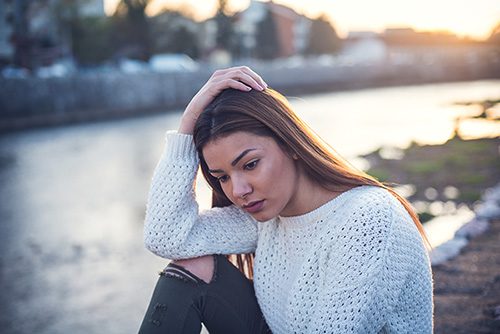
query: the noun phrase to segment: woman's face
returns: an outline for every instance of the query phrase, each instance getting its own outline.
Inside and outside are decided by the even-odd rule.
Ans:
[[[207,143],[201,151],[208,166],[210,174],[217,178],[225,194],[232,203],[248,212],[258,221],[266,221],[286,212],[293,212],[296,205],[295,197],[299,180],[299,170],[294,159],[281,148],[274,139],[240,131]]]

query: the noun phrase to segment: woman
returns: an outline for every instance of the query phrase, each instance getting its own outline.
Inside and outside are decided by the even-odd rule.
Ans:
[[[145,226],[145,242],[148,249],[159,256],[176,260],[165,269],[156,288],[141,329],[145,334],[155,328],[168,332],[199,332],[201,321],[213,333],[376,333],[432,333],[432,290],[431,271],[424,243],[425,237],[419,221],[408,202],[388,187],[366,174],[353,168],[338,157],[295,115],[284,97],[269,88],[259,76],[246,66],[216,71],[185,109],[178,132],[168,132],[165,151],[155,171],[149,195]],[[213,208],[199,214],[194,196],[194,180],[199,165],[213,192]],[[220,254],[247,254],[254,253],[253,281],[246,278]],[[248,269],[252,267],[252,256],[246,256]],[[252,279],[252,270],[247,270],[247,275]]]

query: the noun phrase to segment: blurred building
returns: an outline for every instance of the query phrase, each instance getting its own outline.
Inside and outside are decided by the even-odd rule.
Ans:
[[[222,50],[217,47],[217,40],[218,28],[216,18],[211,18],[201,23],[199,30],[199,37],[201,53],[204,58],[224,58],[223,53],[227,54],[231,53],[236,54],[243,58],[250,58],[255,57],[257,48],[259,48],[258,35],[259,28],[270,13],[275,29],[274,31],[277,42],[277,57],[287,57],[298,54],[303,54],[307,46],[308,42],[311,20],[305,16],[297,13],[292,9],[283,5],[277,4],[272,1],[266,2],[251,0],[249,6],[244,10],[237,13],[231,18],[235,36],[235,40],[233,43],[234,50]]]
[[[307,46],[311,21],[312,20],[303,15],[299,14],[292,9],[283,5],[272,2],[274,1],[264,2],[251,0],[249,7],[243,11],[235,14],[235,30],[247,55],[252,55],[255,48],[258,47],[256,38],[258,26],[262,23],[268,13],[271,14],[275,25],[279,48],[278,57],[287,57],[298,54],[302,54]]]
[[[0,64],[9,62],[13,59],[15,50],[13,45],[14,31],[14,25],[15,6],[14,1],[8,0],[0,0]]]
[[[463,38],[461,38],[447,31],[434,31],[430,32],[424,31],[416,31],[410,28],[394,28],[385,30],[379,37],[384,41],[388,48],[388,59],[392,64],[427,65],[431,65],[444,63],[448,66],[470,66],[468,70],[473,72],[475,68],[491,62],[495,62],[494,58],[498,59],[499,49],[490,43]]]
[[[388,52],[386,43],[379,34],[369,31],[353,31],[348,34],[347,38],[343,41],[343,48],[339,55],[354,64],[362,63],[367,64],[375,64],[386,60]]]
[[[78,4],[78,9],[79,13],[81,16],[92,17],[96,17],[96,16],[100,17],[105,16],[104,5],[104,0],[85,0],[81,1],[72,1]]]
[[[71,40],[68,29],[63,25],[76,17],[105,16],[103,0],[41,0],[37,1],[23,0],[0,0],[0,64],[14,64],[21,67],[31,68],[44,65],[68,54],[71,46]]]
[[[424,32],[416,31],[411,28],[401,27],[403,28],[391,28],[385,29],[381,36],[388,45],[432,45],[430,44],[439,45],[444,45],[457,44],[462,42],[461,39],[452,33],[446,31],[430,32]]]

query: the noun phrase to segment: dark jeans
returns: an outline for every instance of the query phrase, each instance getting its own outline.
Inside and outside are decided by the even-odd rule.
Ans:
[[[139,332],[143,334],[156,333],[179,333],[200,334],[202,322],[210,334],[233,333],[249,334],[258,333],[271,333],[264,319],[256,299],[252,281],[247,279],[224,255],[214,255],[214,276],[208,284],[181,266],[171,263],[161,272]]]

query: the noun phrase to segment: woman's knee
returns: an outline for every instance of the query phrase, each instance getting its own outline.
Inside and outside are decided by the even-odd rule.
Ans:
[[[183,267],[198,278],[202,280],[207,283],[211,282],[214,276],[215,266],[214,255],[208,255],[189,259],[175,260],[172,261],[173,264]]]

